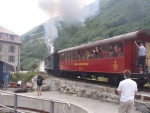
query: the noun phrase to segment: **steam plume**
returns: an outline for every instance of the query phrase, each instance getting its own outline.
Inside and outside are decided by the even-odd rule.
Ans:
[[[61,27],[60,21],[63,21],[72,24],[76,24],[74,23],[79,22],[83,25],[87,18],[91,18],[98,14],[99,10],[99,0],[65,0],[40,0],[39,2],[39,6],[51,16],[49,17],[53,17],[60,16],[56,18],[53,18],[49,20],[45,23],[44,22],[44,27],[46,32],[45,41],[49,50],[49,53],[52,53],[53,51],[53,44],[55,40],[58,36],[58,28]],[[82,1],[89,1],[93,2],[89,5],[84,5],[86,4]]]

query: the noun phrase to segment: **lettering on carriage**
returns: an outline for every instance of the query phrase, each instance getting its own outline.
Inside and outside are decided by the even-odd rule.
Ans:
[[[118,69],[118,65],[116,60],[115,60],[113,65],[113,69],[116,70]]]
[[[74,63],[74,66],[78,66],[78,63]]]
[[[90,64],[88,63],[74,63],[74,66],[88,66]]]
[[[88,63],[79,63],[79,66],[88,66],[90,64]]]
[[[83,67],[79,67],[79,70],[83,70]]]

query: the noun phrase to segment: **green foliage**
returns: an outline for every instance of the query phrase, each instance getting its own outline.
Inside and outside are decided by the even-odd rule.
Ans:
[[[44,42],[44,38],[40,39],[35,39],[26,44],[25,43],[21,49],[21,56],[20,54],[21,58],[20,56],[21,66],[21,70],[33,70],[35,69],[37,65],[37,61],[43,60],[43,59],[47,54],[46,46]]]
[[[28,72],[26,73],[17,73],[11,74],[10,78],[10,82],[18,82],[20,80],[24,82],[29,82],[31,79],[32,78],[36,75],[38,74],[35,72]]]

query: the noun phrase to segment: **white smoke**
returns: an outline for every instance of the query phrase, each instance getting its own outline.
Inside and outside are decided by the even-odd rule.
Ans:
[[[44,65],[44,61],[40,62],[40,64],[39,71],[44,72],[45,72]]]
[[[54,52],[54,48],[53,43],[54,45],[54,41],[58,36],[58,31],[56,27],[56,24],[54,19],[52,19],[44,23],[45,35],[45,42],[47,45],[48,51],[49,49],[49,54]]]
[[[39,2],[39,6],[51,16],[49,17],[54,17],[58,16],[59,16],[59,20],[58,18],[57,19],[55,18],[51,19],[45,23],[44,22],[44,26],[46,33],[45,37],[46,37],[45,41],[46,41],[47,46],[49,50],[49,53],[52,53],[54,48],[53,45],[55,40],[58,36],[58,25],[60,28],[60,21],[62,21],[66,22],[70,24],[76,24],[74,23],[79,22],[83,24],[88,18],[92,18],[93,17],[97,14],[98,14],[99,10],[99,0],[65,0],[40,0]],[[92,3],[88,5],[86,5],[86,2],[88,2],[91,1]]]

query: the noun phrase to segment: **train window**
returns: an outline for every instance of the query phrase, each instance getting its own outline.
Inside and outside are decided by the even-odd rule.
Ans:
[[[78,58],[79,61],[81,58],[81,54],[79,49],[77,53],[78,53],[77,59]]]
[[[70,52],[67,52],[67,60],[70,61]]]
[[[104,51],[103,50],[104,57],[108,57],[108,45],[106,45],[102,46],[102,47]]]
[[[117,42],[115,45],[114,49],[116,54],[116,56],[123,56],[123,46],[122,42]]]
[[[107,57],[107,45],[103,45],[101,46],[97,46],[100,48],[97,48],[99,56],[97,57],[102,58]]]
[[[64,58],[65,61],[67,61],[67,53],[66,51]]]
[[[65,59],[65,55],[66,54],[62,53],[62,61],[66,60]]]
[[[81,52],[82,56],[82,60],[86,59],[85,58],[85,50],[82,50],[82,54]]]
[[[91,59],[90,50],[88,47],[86,50],[86,59]]]
[[[59,57],[60,61],[62,61],[62,54],[60,54]]]
[[[71,62],[73,59],[73,51],[71,51]]]
[[[115,57],[115,53],[114,46],[116,44],[109,44],[109,57]]]
[[[73,55],[74,58],[72,59],[77,60],[77,51],[74,51],[73,54]]]
[[[91,49],[91,59],[95,58],[96,56],[96,48],[94,47],[92,48]]]
[[[95,47],[95,52],[96,58],[100,58],[100,47],[98,46]]]

